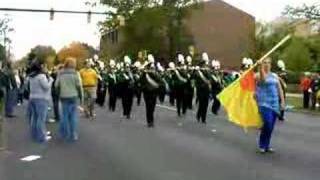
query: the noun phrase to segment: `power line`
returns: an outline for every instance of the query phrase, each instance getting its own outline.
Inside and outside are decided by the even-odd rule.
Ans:
[[[49,9],[32,9],[14,8],[0,8],[0,11],[20,12],[24,12],[39,13],[49,13],[50,17],[50,20],[53,20],[54,18],[54,14],[56,13],[60,13],[77,14],[87,14],[87,22],[90,23],[91,21],[91,15],[111,15],[111,13],[105,12],[90,11],[80,11],[62,10],[54,10],[53,8]]]
[[[104,12],[88,11],[79,11],[63,10],[46,9],[31,9],[15,8],[0,8],[0,11],[5,11],[22,12],[27,12],[44,13],[61,13],[78,14],[89,14],[104,15],[110,15],[110,13]]]

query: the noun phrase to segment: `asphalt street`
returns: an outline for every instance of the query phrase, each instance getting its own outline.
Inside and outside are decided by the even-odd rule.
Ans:
[[[236,180],[320,180],[320,117],[315,115],[292,113],[288,113],[286,122],[277,124],[272,142],[277,153],[264,155],[256,153],[256,140],[258,132],[253,130],[246,133],[240,128],[228,122],[224,115],[215,116],[210,114],[208,118],[208,124],[204,125],[197,123],[194,117],[194,113],[189,111],[185,117],[178,118],[173,108],[164,105],[156,107],[156,126],[152,129],[147,128],[145,124],[145,110],[143,105],[139,107],[134,104],[132,119],[128,120],[121,117],[121,106],[113,113],[104,108],[97,108],[97,119],[91,122],[81,117],[79,128],[80,132],[79,141],[70,145],[62,141],[56,136],[56,125],[49,125],[49,129],[53,132],[53,138],[49,143],[41,145],[32,142],[29,137],[28,127],[25,121],[25,107],[18,107],[18,117],[13,119],[6,119],[6,130],[8,138],[8,150],[0,153],[0,180],[6,180]],[[40,155],[41,159],[29,162],[23,162],[19,159],[29,155]]]

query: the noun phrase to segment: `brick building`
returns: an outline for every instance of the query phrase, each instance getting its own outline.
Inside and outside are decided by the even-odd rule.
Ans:
[[[202,52],[204,51],[208,53],[211,59],[215,58],[221,60],[222,66],[229,67],[239,67],[242,57],[248,55],[248,53],[254,51],[255,21],[254,17],[239,9],[221,0],[212,0],[203,3],[203,5],[199,8],[192,10],[191,16],[185,20],[189,32],[193,35],[194,45],[196,50]],[[121,32],[113,32],[106,35],[102,38],[101,48],[107,53],[112,56],[114,56],[119,53],[117,44],[121,43],[124,37],[121,36]]]

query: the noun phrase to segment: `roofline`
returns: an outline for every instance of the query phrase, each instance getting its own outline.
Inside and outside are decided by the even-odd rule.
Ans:
[[[219,1],[228,6],[232,8],[236,9],[241,12],[247,15],[248,17],[249,15],[252,19],[256,19],[255,16],[254,16],[247,12],[229,3],[224,1],[225,0],[205,0],[202,2],[200,2],[204,4],[209,3],[211,3],[215,1]]]

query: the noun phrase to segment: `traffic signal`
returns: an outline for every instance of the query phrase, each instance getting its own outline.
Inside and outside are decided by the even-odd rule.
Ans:
[[[91,11],[89,11],[87,17],[87,23],[91,23],[91,13],[92,15]]]
[[[52,7],[50,10],[50,20],[52,21],[54,18],[54,9]]]

